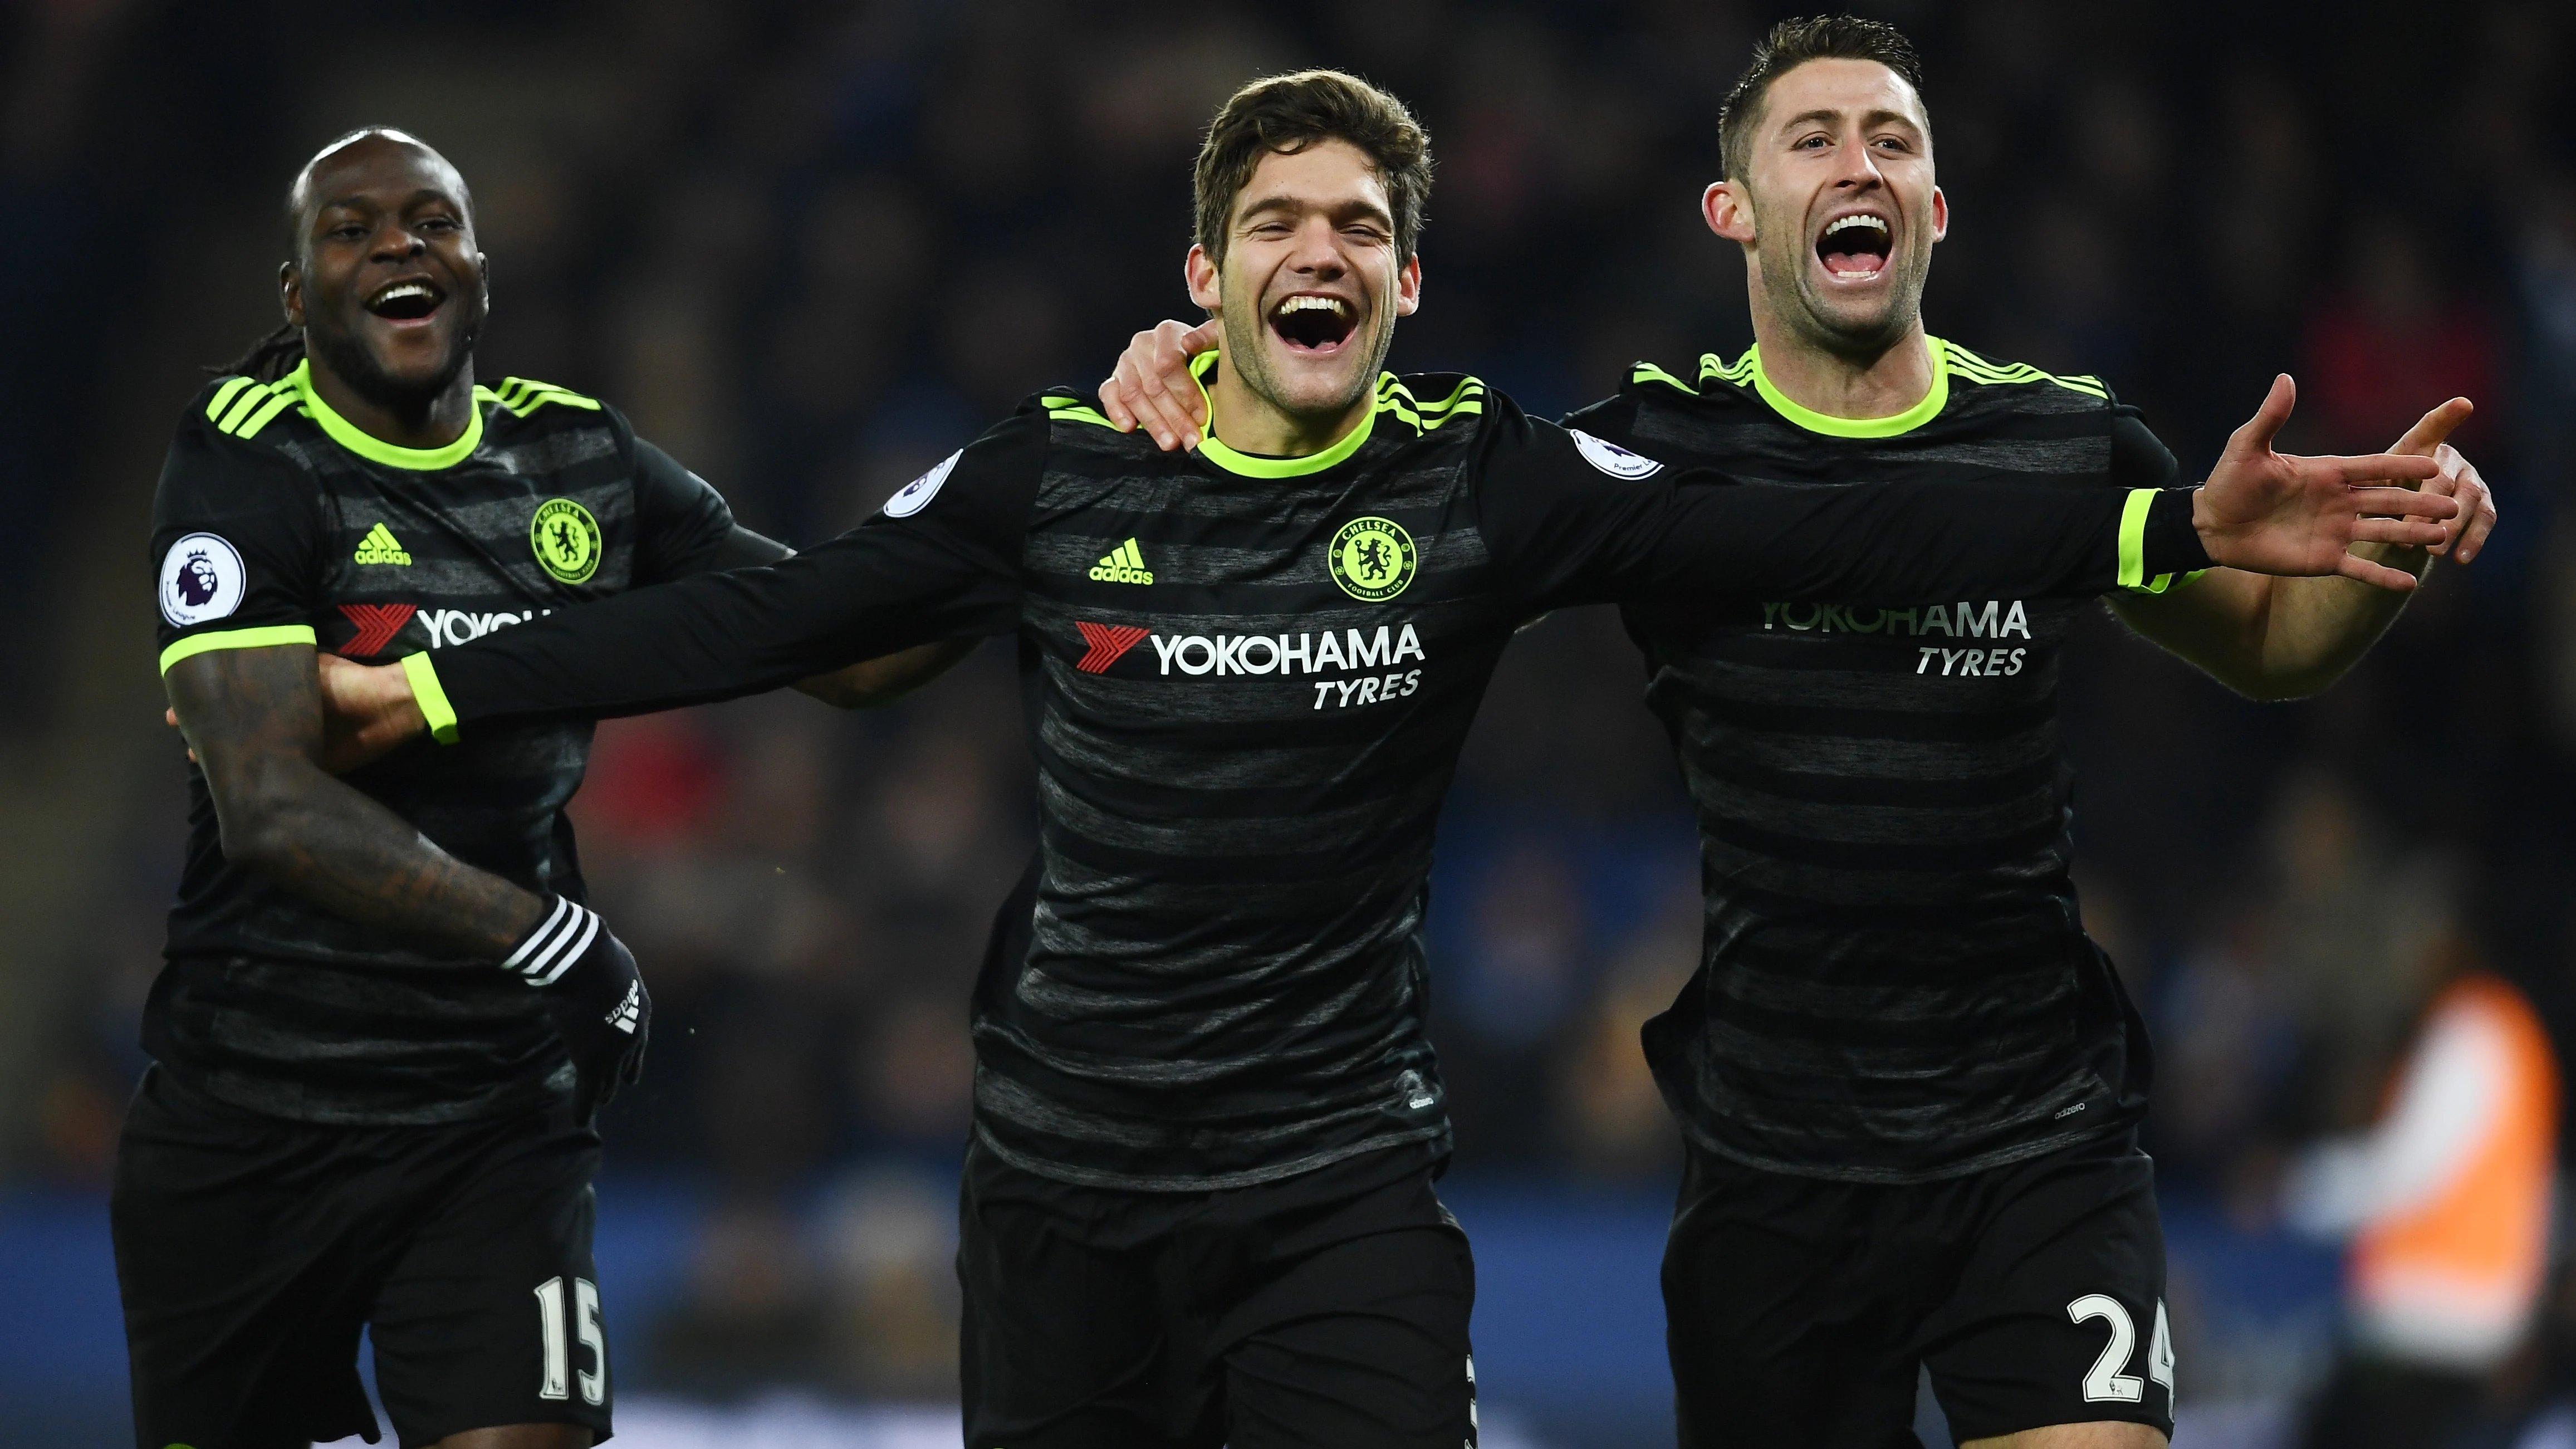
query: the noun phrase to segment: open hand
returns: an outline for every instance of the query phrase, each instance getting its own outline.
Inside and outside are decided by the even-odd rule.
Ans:
[[[2450,535],[2441,522],[2463,512],[2458,499],[2415,486],[2441,476],[2434,458],[2393,454],[2312,457],[2277,453],[2271,445],[2295,405],[2295,384],[2285,373],[2277,377],[2257,415],[2235,431],[2206,485],[2195,493],[2193,521],[2213,561],[2227,567],[2275,575],[2340,575],[2401,593],[2417,586],[2415,574],[2350,554],[2352,543],[2371,542],[2429,548],[2446,542]]]
[[[2423,491],[2456,498],[2462,511],[2448,523],[2444,542],[2431,546],[2429,552],[2465,565],[2477,556],[2498,519],[2492,494],[2474,466],[2445,440],[2474,410],[2469,398],[2454,397],[2428,412],[2391,448],[2392,453],[2432,458],[2441,472],[2423,485]]]
[[[1197,354],[1218,349],[1222,336],[1221,320],[1212,318],[1194,327],[1167,319],[1152,330],[1135,334],[1112,374],[1098,389],[1104,414],[1123,432],[1142,426],[1164,451],[1195,449],[1207,421],[1205,397],[1190,377],[1189,362]]]

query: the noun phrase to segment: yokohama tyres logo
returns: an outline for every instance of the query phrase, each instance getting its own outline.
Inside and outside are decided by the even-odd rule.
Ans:
[[[407,604],[344,604],[339,606],[344,615],[356,626],[357,633],[339,652],[345,657],[371,657],[379,654],[415,613],[416,605]]]
[[[1140,627],[1103,625],[1085,621],[1076,621],[1076,626],[1088,647],[1087,652],[1075,665],[1080,672],[1103,674],[1119,659],[1148,637],[1149,630]]]

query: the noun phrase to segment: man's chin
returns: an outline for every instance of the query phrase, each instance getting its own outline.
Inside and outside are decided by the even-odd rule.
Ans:
[[[450,340],[435,359],[408,357],[389,361],[362,339],[351,337],[311,339],[320,360],[356,393],[381,407],[411,411],[435,400],[449,389],[471,359],[471,336]]]

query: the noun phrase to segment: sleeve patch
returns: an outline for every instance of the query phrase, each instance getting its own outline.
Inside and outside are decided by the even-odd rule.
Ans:
[[[962,456],[962,448],[897,492],[883,505],[882,513],[889,518],[905,518],[919,512],[930,503],[955,468]]]
[[[239,608],[246,590],[247,572],[239,552],[222,536],[203,532],[186,535],[172,544],[161,563],[158,586],[160,611],[173,626],[186,628],[231,615]]]
[[[1642,479],[1661,470],[1663,463],[1638,454],[1579,429],[1568,429],[1576,445],[1585,460],[1604,473],[1624,479]]]

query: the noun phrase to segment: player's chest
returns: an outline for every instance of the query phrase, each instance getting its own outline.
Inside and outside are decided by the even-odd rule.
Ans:
[[[1872,676],[1884,681],[1881,687],[1902,690],[1917,681],[1936,689],[1967,687],[2009,688],[2015,693],[2052,684],[2063,645],[2088,600],[1985,597],[1903,606],[1817,601],[1751,601],[1689,611],[1641,612],[1631,618],[1656,652],[1754,669]]]
[[[1453,511],[1360,499],[1290,517],[1225,512],[1109,513],[1032,536],[1026,634],[1070,697],[1137,718],[1308,721],[1358,711],[1405,711],[1460,689],[1479,689],[1512,625],[1480,534]]]
[[[322,646],[350,657],[393,657],[470,642],[495,630],[624,590],[635,573],[636,531],[631,488],[623,477],[582,479],[461,470],[430,480],[340,477],[326,494],[321,545],[323,568],[315,625]]]

